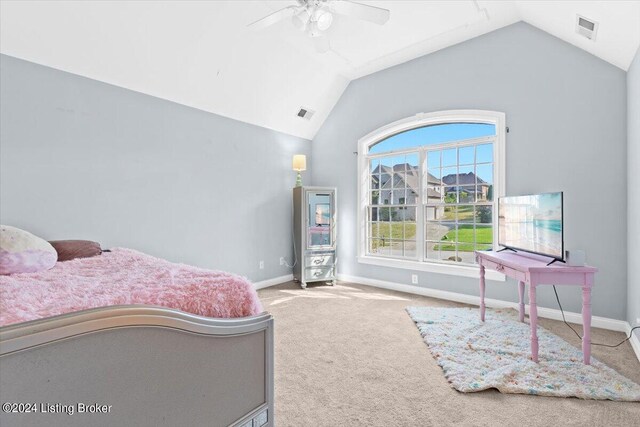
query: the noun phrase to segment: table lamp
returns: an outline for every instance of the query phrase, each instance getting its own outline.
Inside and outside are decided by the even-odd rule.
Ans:
[[[306,155],[294,155],[292,163],[292,169],[298,172],[296,180],[296,187],[302,187],[302,182],[301,172],[306,170]]]

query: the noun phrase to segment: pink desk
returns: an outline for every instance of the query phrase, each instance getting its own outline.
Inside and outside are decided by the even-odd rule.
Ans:
[[[545,261],[511,252],[492,252],[476,251],[476,258],[480,267],[480,317],[483,322],[485,318],[485,269],[491,269],[502,273],[509,277],[516,279],[519,283],[519,320],[524,323],[524,291],[525,283],[529,284],[529,294],[531,337],[531,353],[533,362],[538,362],[537,312],[536,295],[536,287],[543,284],[564,285],[574,285],[582,287],[582,305],[583,337],[582,341],[583,359],[585,364],[590,364],[590,336],[591,314],[591,290],[597,268],[586,266],[578,267],[557,263],[547,266]]]

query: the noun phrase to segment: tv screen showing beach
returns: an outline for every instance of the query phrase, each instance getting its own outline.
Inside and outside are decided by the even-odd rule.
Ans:
[[[504,197],[499,199],[499,245],[506,247],[546,255],[559,259],[563,259],[563,235],[562,192],[524,196]]]

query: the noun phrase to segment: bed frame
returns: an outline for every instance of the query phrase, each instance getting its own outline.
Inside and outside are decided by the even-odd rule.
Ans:
[[[246,427],[273,426],[274,368],[274,333],[272,316],[267,313],[252,317],[231,319],[217,319],[198,316],[162,307],[128,305],[92,309],[8,326],[0,328],[0,403],[24,404],[0,409],[0,425],[5,426],[166,426],[231,426]],[[89,413],[90,409],[105,411]]]

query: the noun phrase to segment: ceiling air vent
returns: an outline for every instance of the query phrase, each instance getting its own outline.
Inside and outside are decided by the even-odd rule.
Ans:
[[[297,116],[306,120],[310,120],[315,113],[315,111],[309,109],[304,107],[301,107],[298,112],[297,115]]]
[[[576,20],[576,32],[581,35],[591,40],[595,40],[598,27],[598,23],[594,21],[588,19],[580,15],[576,15],[577,19]]]

